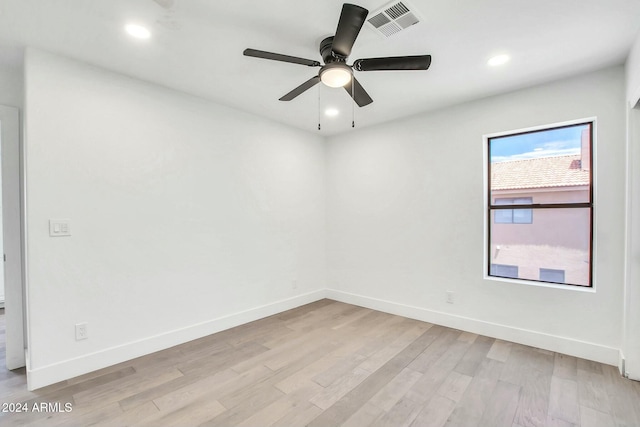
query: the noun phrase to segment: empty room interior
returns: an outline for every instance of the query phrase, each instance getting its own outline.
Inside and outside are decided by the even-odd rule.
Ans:
[[[339,1],[73,0],[0,0],[0,136],[1,140],[3,280],[0,295],[0,421],[3,426],[494,426],[640,426],[640,0],[525,1],[359,0],[356,5]]]

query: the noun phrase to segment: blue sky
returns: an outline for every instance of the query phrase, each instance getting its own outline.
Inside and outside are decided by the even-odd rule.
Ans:
[[[513,160],[519,160],[554,156],[579,154],[581,145],[581,134],[584,129],[588,129],[588,125],[578,125],[569,127],[540,131],[518,135],[493,138],[490,141],[490,157],[492,163]]]

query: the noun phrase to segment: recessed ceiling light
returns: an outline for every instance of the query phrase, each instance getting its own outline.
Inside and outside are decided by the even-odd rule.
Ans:
[[[487,63],[488,65],[493,67],[503,65],[507,63],[510,59],[509,55],[503,54],[492,57],[492,58],[489,59]]]
[[[327,108],[325,111],[325,115],[330,117],[334,117],[338,115],[339,114],[339,110],[335,108]]]
[[[134,24],[129,24],[125,26],[125,28],[126,32],[133,37],[140,39],[146,39],[150,38],[151,34],[149,30],[147,28],[140,25]]]

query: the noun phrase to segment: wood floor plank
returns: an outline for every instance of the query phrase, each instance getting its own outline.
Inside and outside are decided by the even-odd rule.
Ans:
[[[442,396],[435,395],[416,417],[410,425],[414,427],[443,427],[456,405],[456,403]]]
[[[316,406],[308,402],[299,405],[271,425],[271,426],[276,427],[306,426],[322,412],[322,410]]]
[[[473,333],[462,331],[458,338],[457,339],[464,342],[473,343],[478,337],[478,335]]]
[[[218,416],[208,417],[207,421],[201,423],[202,427],[219,426],[234,426],[239,424],[251,417],[252,415],[275,402],[284,396],[282,392],[274,387],[263,387],[258,391],[252,392],[244,394],[244,400],[235,403],[232,407],[222,404],[221,407],[229,409],[222,412]]]
[[[536,369],[530,369],[523,374],[523,379],[516,414],[514,420],[519,424],[525,427],[544,427],[547,418],[549,402],[551,379],[551,375]]]
[[[114,417],[108,417],[97,422],[94,426],[101,427],[117,427],[128,426],[138,424],[148,419],[159,416],[160,412],[156,405],[152,402],[147,402],[147,403],[136,407],[129,411],[123,413]]]
[[[405,427],[410,426],[418,415],[423,409],[423,404],[415,401],[405,395],[402,399],[401,399],[384,415],[373,422],[372,426],[377,427]]]
[[[414,370],[425,373],[449,348],[457,339],[460,335],[460,331],[440,327],[436,327],[432,328],[438,336],[429,347],[414,360],[408,367]]]
[[[324,387],[328,386],[336,381],[340,378],[360,365],[366,358],[366,357],[357,353],[352,353],[336,360],[334,364],[323,371],[314,376],[311,380]]]
[[[547,420],[545,426],[548,427],[579,427],[579,424],[574,424],[558,418],[556,418],[550,415],[548,415]]]
[[[450,416],[445,425],[449,427],[473,427],[478,426],[493,392],[503,371],[504,363],[496,360],[485,358],[481,363],[479,369],[467,388],[458,404]]]
[[[613,420],[610,415],[596,410],[586,406],[581,405],[580,407],[581,427],[615,427],[615,424]]]
[[[602,367],[600,363],[594,361],[586,360],[581,358],[577,358],[577,369],[578,369],[596,374],[603,374]]]
[[[368,402],[367,402],[354,413],[344,422],[339,425],[342,427],[359,427],[371,425],[373,423],[378,419],[385,414],[385,411],[379,407]]]
[[[125,397],[131,396],[148,388],[165,383],[184,375],[178,369],[173,369],[165,372],[161,372],[154,376],[146,376],[132,375],[120,380],[111,382],[78,392],[73,395],[74,401],[78,404],[95,401],[106,402],[116,402]]]
[[[577,381],[577,358],[570,356],[558,353],[556,353],[554,357],[554,365],[553,376],[570,380]]]
[[[510,354],[505,364],[500,380],[512,383],[518,385],[524,385],[529,378],[529,372],[533,370],[540,372],[544,376],[551,376],[554,369],[554,356],[539,352],[534,348],[513,343]]]
[[[369,314],[373,310],[358,307],[358,309],[343,315],[337,322],[335,322],[331,329],[337,330],[346,327],[351,326],[352,323],[364,317]]]
[[[462,374],[455,371],[451,371],[437,391],[437,394],[447,398],[452,401],[459,402],[462,398],[473,377]]]
[[[325,411],[364,380],[371,373],[363,369],[357,368],[346,374],[328,386],[321,392],[309,401]]]
[[[227,412],[226,408],[216,400],[201,399],[186,406],[181,407],[176,410],[168,412],[162,411],[147,418],[132,425],[136,426],[154,427],[171,426],[197,426],[220,414]]]
[[[354,337],[353,339],[338,346],[334,350],[329,352],[315,362],[309,364],[302,369],[285,378],[276,384],[279,389],[288,394],[307,382],[309,380],[332,368],[338,362],[356,351],[357,348],[361,347],[363,341],[361,337]]]
[[[238,424],[237,427],[250,427],[275,424],[290,412],[295,409],[298,404],[307,402],[321,391],[323,387],[309,380],[305,385],[299,388],[294,392],[290,394],[284,395],[279,399],[252,414],[251,416]]]
[[[454,340],[447,349],[430,367],[411,389],[407,392],[407,396],[411,397],[415,401],[422,402],[426,402],[430,400],[436,392],[442,385],[454,367],[458,364],[470,345],[468,342]]]
[[[358,366],[370,372],[374,372],[400,353],[424,333],[425,328],[416,326],[402,333],[388,345],[373,354]]]
[[[611,410],[611,405],[609,401],[609,396],[606,389],[605,381],[602,369],[598,366],[598,374],[595,368],[587,370],[578,368],[577,379],[579,399],[580,405],[588,407],[604,413],[609,414]],[[578,366],[581,366],[579,361]]]
[[[240,385],[243,380],[247,383],[253,382],[259,377],[264,377],[271,373],[267,368],[261,366],[261,369],[257,369],[248,373],[241,380],[239,374],[229,369],[222,371],[206,377],[200,380],[174,390],[152,400],[157,409],[168,412],[180,408],[196,400],[203,395],[211,393],[224,387],[233,382]]]
[[[494,343],[494,339],[483,336],[479,336],[472,342],[470,347],[455,367],[454,370],[464,375],[473,376],[478,368],[480,364],[487,354]]]
[[[548,415],[555,419],[560,419],[572,424],[579,424],[580,420],[579,415],[579,409],[578,386],[576,381],[558,377],[554,375],[551,380]]]
[[[419,379],[423,374],[406,367],[395,377],[390,381],[369,400],[369,403],[381,409],[386,412],[390,411],[391,409],[407,392]]]
[[[504,427],[508,427],[512,426],[520,398],[521,387],[507,382],[499,381],[493,390],[492,394],[487,402],[483,415],[479,423],[481,426]]]
[[[496,339],[492,345],[486,357],[503,362],[506,362],[510,354],[511,348],[512,346],[510,342],[508,342]]]

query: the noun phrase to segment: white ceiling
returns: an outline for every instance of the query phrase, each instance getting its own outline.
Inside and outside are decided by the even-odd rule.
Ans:
[[[323,107],[332,106],[342,110],[336,118],[322,117],[322,134],[331,135],[351,129],[352,103],[344,89],[332,89],[319,85],[290,102],[277,101],[280,97],[317,73],[317,68],[247,57],[241,54],[248,47],[321,61],[317,46],[322,39],[334,33],[343,1],[334,0],[315,1],[303,0],[221,1],[203,0],[0,0],[0,63],[16,61],[24,46],[30,45],[193,94],[309,131],[316,131],[319,116],[318,96]],[[423,21],[392,38],[383,38],[364,25],[348,61],[368,57],[431,54],[434,60],[429,71],[356,72],[356,76],[375,101],[372,105],[355,109],[356,128],[426,111],[624,62],[640,26],[640,0],[407,0]],[[122,29],[127,22],[143,23],[151,29],[153,37],[145,41],[131,39]],[[491,68],[486,65],[487,59],[498,53],[508,53],[512,59],[505,67]],[[373,12],[389,2],[384,0],[353,0]]]

